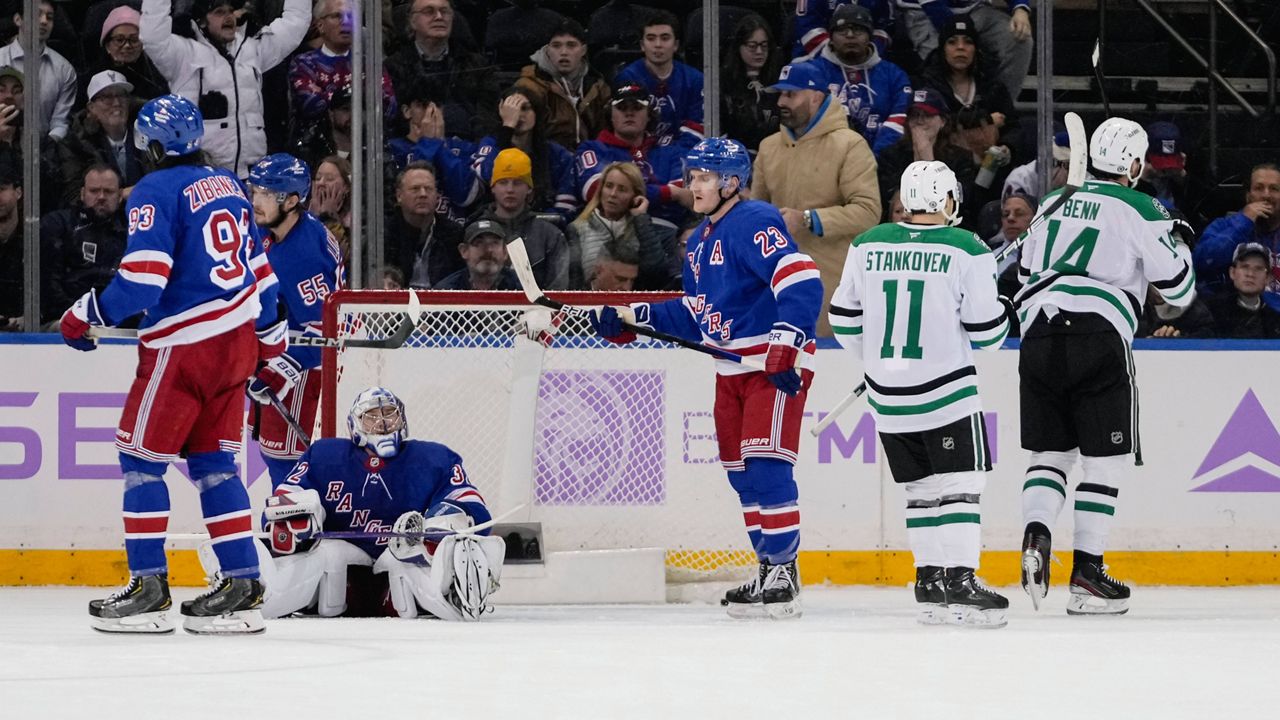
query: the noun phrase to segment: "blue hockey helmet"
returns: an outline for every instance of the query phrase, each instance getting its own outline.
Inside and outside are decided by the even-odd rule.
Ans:
[[[176,157],[191,154],[200,149],[204,132],[204,124],[202,114],[196,105],[186,98],[172,94],[157,97],[149,101],[139,110],[134,124],[135,146],[149,154],[155,163],[166,157]]]
[[[348,417],[348,426],[351,438],[356,445],[367,449],[384,459],[394,457],[408,438],[407,420],[403,402],[390,391],[384,388],[375,386],[362,391],[355,399]]]
[[[725,137],[710,137],[704,139],[688,151],[683,159],[685,183],[689,183],[691,171],[698,170],[718,173],[720,177],[720,188],[727,187],[729,177],[738,177],[740,189],[745,189],[750,179],[752,166],[750,155],[742,143]]]
[[[287,153],[276,153],[263,158],[249,170],[248,184],[279,194],[281,202],[290,194],[298,194],[300,202],[306,202],[311,188],[311,174],[306,164],[297,158]]]

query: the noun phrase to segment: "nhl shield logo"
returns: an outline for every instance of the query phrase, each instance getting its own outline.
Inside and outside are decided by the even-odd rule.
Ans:
[[[1118,445],[1122,444],[1124,440],[1124,436],[1122,432],[1118,431],[1113,431],[1110,435],[1110,439],[1113,445]]]
[[[944,450],[950,451],[955,449],[955,442],[954,437],[948,436],[943,437],[942,446]]]

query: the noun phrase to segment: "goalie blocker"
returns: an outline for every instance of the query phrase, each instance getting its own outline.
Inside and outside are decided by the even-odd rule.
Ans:
[[[506,548],[501,539],[470,529],[491,519],[480,493],[469,483],[460,457],[442,444],[409,439],[403,404],[391,391],[372,387],[358,395],[348,417],[351,439],[322,439],[313,444],[267,502],[261,524],[270,534],[269,542],[257,546],[266,592],[261,612],[268,619],[306,610],[327,618],[348,612],[348,567],[370,567],[375,576],[386,575],[391,615],[415,618],[424,614],[447,620],[477,620],[490,609],[490,597],[498,588]],[[414,533],[434,528],[454,531],[438,542],[410,538],[314,539],[317,531],[380,530]],[[200,556],[207,572],[217,573],[216,558],[202,549]],[[381,581],[374,592],[381,598]]]

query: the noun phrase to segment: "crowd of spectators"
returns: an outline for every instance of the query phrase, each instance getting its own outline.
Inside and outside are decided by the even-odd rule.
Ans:
[[[1040,178],[1034,137],[1013,106],[1033,55],[1029,1],[809,0],[779,18],[722,3],[720,58],[701,58],[701,9],[676,0],[541,3],[537,0],[385,0],[382,55],[385,267],[373,285],[437,289],[515,289],[503,241],[520,235],[543,288],[609,291],[679,289],[685,241],[697,221],[682,181],[682,156],[704,134],[703,68],[719,62],[721,132],[746,144],[755,159],[750,195],[778,205],[790,233],[818,264],[829,295],[835,287],[850,239],[878,222],[904,219],[896,185],[903,169],[915,160],[943,160],[963,184],[962,223],[998,251],[1025,229],[1036,212]],[[325,223],[348,253],[352,235],[352,68],[352,0],[40,0],[37,31],[43,43],[39,108],[42,324],[57,318],[74,297],[110,281],[124,249],[123,205],[149,163],[133,142],[132,117],[144,101],[171,91],[196,101],[207,123],[203,149],[212,161],[241,175],[268,152],[290,152],[312,167],[310,211]],[[1187,173],[1181,135],[1173,122],[1150,125],[1151,152],[1139,187],[1203,235],[1194,250],[1202,301],[1182,311],[1149,299],[1140,337],[1280,337],[1280,169],[1265,163],[1253,169],[1241,211],[1210,221],[1187,201],[1206,188]],[[21,140],[25,53],[17,33],[25,21],[19,0],[0,0],[0,330],[22,329]],[[1065,183],[1066,137],[1054,137],[1051,186]],[[1016,255],[998,269],[1001,293],[1016,291]]]

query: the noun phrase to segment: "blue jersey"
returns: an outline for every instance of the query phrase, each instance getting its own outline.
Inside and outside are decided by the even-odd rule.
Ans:
[[[875,155],[902,139],[906,126],[906,116],[913,96],[909,76],[894,63],[882,59],[874,48],[866,61],[856,66],[846,66],[826,47],[810,63],[821,72],[822,78],[837,100],[844,105],[852,128],[862,134]]]
[[[458,507],[478,524],[490,521],[491,516],[479,492],[468,481],[460,456],[442,444],[415,440],[406,441],[397,455],[389,460],[373,456],[346,438],[327,438],[315,441],[300,459],[292,472],[275,489],[275,495],[311,489],[319,493],[325,512],[323,531],[389,531],[402,514],[412,511],[426,512],[436,504],[447,503]],[[379,555],[386,544],[385,537],[349,541],[373,557]]]
[[[269,232],[265,239],[267,257],[279,283],[279,292],[286,305],[288,326],[291,333],[322,336],[323,305],[326,297],[344,286],[341,252],[336,240],[323,223],[304,210],[284,240],[278,240]],[[321,361],[321,349],[317,347],[290,346],[286,353],[306,369],[318,367]]]
[[[535,211],[554,212],[566,219],[566,225],[574,219],[580,207],[577,194],[577,180],[574,155],[556,142],[547,141],[548,161],[551,186],[549,195],[555,200],[551,207],[534,207]],[[485,187],[490,187],[495,157],[500,151],[497,139],[493,136],[485,136],[479,143],[473,159],[473,164],[478,177]]]
[[[703,131],[704,110],[703,105],[703,74],[689,65],[674,60],[671,74],[665,79],[655,78],[642,59],[625,66],[615,77],[615,86],[625,83],[641,84],[654,98],[659,119],[654,133],[659,137],[674,136],[684,128],[699,134],[699,140]]]
[[[101,295],[98,305],[111,325],[146,310],[138,333],[143,346],[154,348],[189,344],[222,334],[253,321],[260,330],[276,320],[277,284],[264,252],[260,231],[253,219],[253,209],[238,178],[226,169],[186,164],[149,173],[136,184],[127,203],[128,233],[127,246],[116,275]]]
[[[798,248],[777,208],[763,201],[749,200],[739,201],[714,225],[705,219],[695,230],[688,243],[683,278],[683,298],[649,306],[649,323],[654,329],[727,349],[742,355],[763,357],[768,351],[768,336],[775,323],[786,322],[810,339],[801,355],[800,367],[811,368],[815,329],[822,302],[823,290],[816,263]],[[723,374],[749,373],[752,369],[726,361],[718,361],[718,371]],[[637,321],[644,322],[643,309],[638,309]]]
[[[581,187],[581,197],[588,202],[597,190],[603,169],[613,162],[633,163],[639,168],[646,184],[646,196],[650,203],[649,215],[678,226],[687,213],[684,208],[672,200],[670,185],[683,183],[683,155],[701,139],[695,133],[683,132],[674,137],[659,138],[647,135],[641,145],[634,147],[608,130],[603,130],[596,139],[582,142],[577,149],[576,174]]]
[[[396,173],[412,162],[426,162],[434,168],[440,196],[449,204],[443,209],[446,215],[461,221],[465,216],[465,208],[471,205],[480,197],[482,190],[473,167],[472,157],[476,149],[475,143],[458,138],[442,139],[423,137],[415,143],[404,137],[389,140],[386,146]]]
[[[793,58],[811,58],[824,47],[829,39],[830,22],[836,8],[842,5],[853,4],[855,0],[797,0],[793,25],[794,31]],[[870,10],[875,28],[872,34],[873,42],[883,55],[893,34],[894,16],[891,0],[856,0],[856,4]]]

